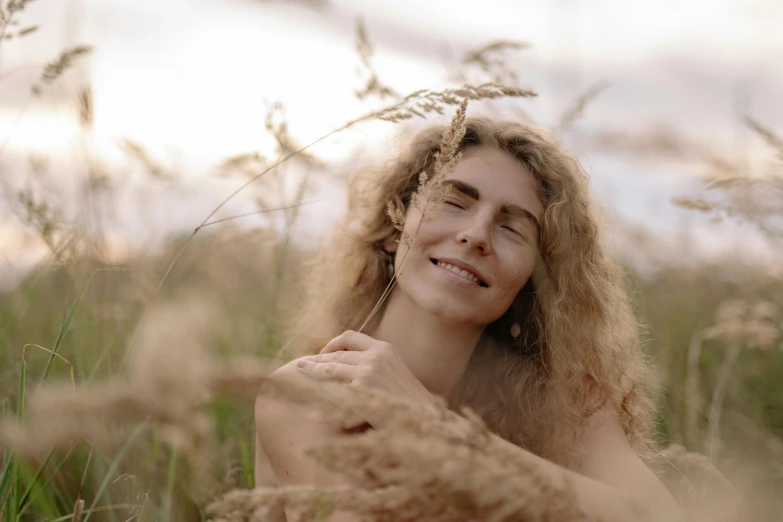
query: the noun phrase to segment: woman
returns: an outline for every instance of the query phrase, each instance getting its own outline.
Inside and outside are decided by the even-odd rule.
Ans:
[[[295,342],[298,349],[315,356],[296,359],[276,371],[278,377],[295,381],[334,381],[370,386],[408,399],[425,401],[438,394],[454,406],[468,405],[480,414],[498,437],[535,457],[543,473],[570,475],[582,510],[607,520],[627,520],[646,509],[650,520],[679,520],[683,516],[670,494],[638,457],[652,447],[650,437],[653,410],[647,383],[649,375],[639,350],[637,328],[617,270],[601,247],[597,215],[590,200],[586,175],[552,138],[530,125],[468,118],[465,133],[457,146],[463,157],[445,179],[443,201],[433,209],[414,203],[420,172],[432,170],[446,127],[434,126],[416,135],[401,155],[383,167],[360,176],[351,185],[348,213],[316,260]],[[278,485],[333,484],[340,481],[304,456],[302,449],[338,432],[334,426],[312,420],[304,410],[261,396],[256,407],[258,454],[268,456]],[[386,209],[389,201],[404,211],[404,226],[394,223]],[[371,314],[393,274],[398,279],[379,312]],[[330,521],[356,520],[350,513],[336,513]],[[373,319],[358,333],[368,316]]]

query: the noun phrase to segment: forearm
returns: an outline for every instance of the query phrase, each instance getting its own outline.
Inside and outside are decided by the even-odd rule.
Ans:
[[[588,516],[607,521],[679,522],[684,520],[684,514],[669,495],[656,490],[657,496],[638,492],[633,485],[639,484],[636,478],[627,481],[626,488],[621,484],[610,484],[568,469],[536,455],[493,434],[491,437],[494,444],[505,452],[512,453],[549,479],[554,484],[570,488],[579,507]]]

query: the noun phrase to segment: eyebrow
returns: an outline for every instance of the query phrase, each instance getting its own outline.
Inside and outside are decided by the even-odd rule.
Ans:
[[[506,203],[501,206],[501,213],[520,218],[527,219],[533,222],[540,232],[540,225],[536,217],[528,210],[518,205],[510,203]],[[480,201],[480,193],[478,189],[472,185],[458,180],[444,180],[443,183],[447,185],[468,197],[477,201]]]

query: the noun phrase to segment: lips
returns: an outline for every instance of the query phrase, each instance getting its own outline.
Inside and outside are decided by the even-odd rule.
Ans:
[[[467,279],[475,282],[482,287],[488,287],[488,285],[485,278],[479,270],[473,266],[469,264],[459,260],[448,258],[433,258],[429,260],[434,264],[458,274]]]

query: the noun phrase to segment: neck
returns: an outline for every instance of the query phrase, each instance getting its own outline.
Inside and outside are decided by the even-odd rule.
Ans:
[[[448,400],[462,378],[483,330],[472,325],[450,323],[429,311],[423,310],[409,299],[406,294],[395,287],[388,298],[377,326],[369,333],[372,337],[392,344],[410,370],[431,393],[442,396]]]

